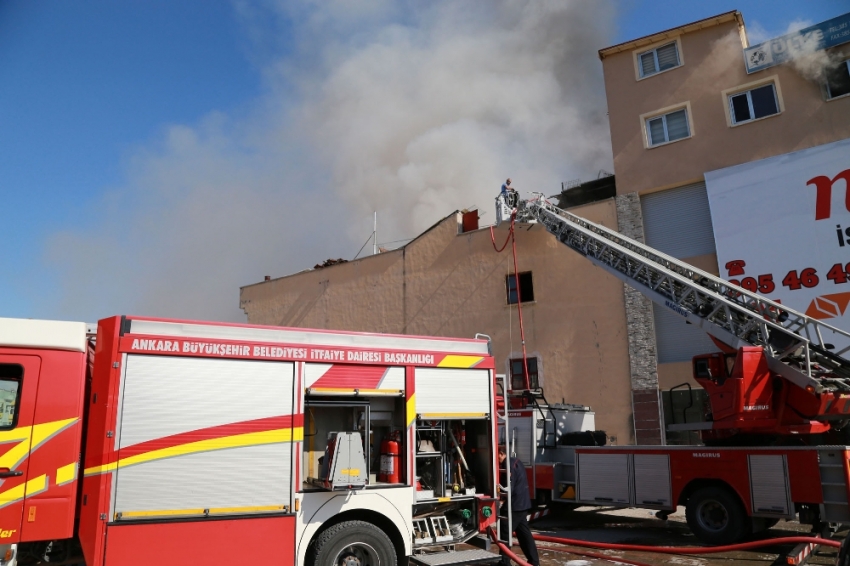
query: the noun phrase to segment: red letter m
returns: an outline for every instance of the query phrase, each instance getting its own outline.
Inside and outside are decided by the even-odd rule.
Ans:
[[[816,185],[816,220],[829,219],[831,211],[832,186],[840,179],[845,180],[845,205],[848,211],[850,211],[850,168],[841,172],[832,179],[823,175],[812,178],[807,183],[807,185]]]

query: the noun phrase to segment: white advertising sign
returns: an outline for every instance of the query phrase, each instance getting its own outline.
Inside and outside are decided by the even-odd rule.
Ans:
[[[722,277],[843,330],[850,331],[850,179],[850,139],[706,173],[706,185],[715,236],[719,268]]]

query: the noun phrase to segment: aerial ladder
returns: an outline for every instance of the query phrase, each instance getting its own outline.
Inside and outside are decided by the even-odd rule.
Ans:
[[[694,378],[708,392],[711,408],[709,421],[679,428],[699,429],[704,439],[720,439],[743,433],[783,435],[820,433],[844,427],[850,417],[850,333],[817,320],[715,276],[621,234],[556,207],[542,193],[533,193],[529,199],[519,199],[517,193],[506,193],[497,197],[497,222],[540,224],[562,243],[689,323],[706,331],[722,352],[694,357]]]

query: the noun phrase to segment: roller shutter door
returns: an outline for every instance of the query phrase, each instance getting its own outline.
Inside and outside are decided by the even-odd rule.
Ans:
[[[641,196],[641,203],[645,240],[648,245],[674,257],[682,259],[716,252],[714,236],[705,184],[701,182],[695,184]]]
[[[291,505],[292,440],[301,430],[293,427],[294,363],[133,355],[127,357],[126,370],[122,383],[117,439],[118,459],[115,474],[112,520],[139,519],[278,512]]]
[[[645,240],[648,245],[676,258],[683,259],[716,252],[713,230],[705,184],[702,182],[652,194],[641,198]],[[653,304],[658,363],[666,363],[690,361],[694,356],[717,351],[717,348],[705,332],[685,322],[681,317],[665,308]]]
[[[635,504],[669,507],[671,506],[671,486],[669,464],[669,454],[634,454]]]
[[[784,455],[749,455],[749,466],[753,515],[766,515],[789,516],[790,512],[788,479],[787,474],[787,463]]]
[[[578,494],[577,498],[579,501],[596,503],[607,502],[626,505],[630,504],[630,485],[629,454],[599,454],[577,453],[578,473]]]
[[[653,303],[654,318],[657,348],[658,363],[667,363],[691,361],[694,356],[718,351],[717,347],[706,332],[695,326],[687,324],[682,317],[663,307]]]
[[[485,418],[491,411],[490,388],[490,371],[479,369],[416,368],[415,373],[415,412],[425,417],[438,418]]]

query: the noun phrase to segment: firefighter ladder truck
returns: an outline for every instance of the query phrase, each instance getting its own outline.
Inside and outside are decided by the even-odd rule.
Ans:
[[[541,224],[558,240],[658,304],[708,333],[721,352],[694,357],[694,378],[708,393],[711,411],[705,422],[670,426],[667,430],[698,430],[706,446],[569,446],[557,432],[563,429],[560,422],[548,423],[546,407],[533,407],[544,429],[518,441],[527,441],[533,498],[585,505],[609,505],[658,509],[662,518],[685,504],[689,526],[702,541],[725,544],[772,525],[782,517],[816,525],[850,522],[850,448],[843,446],[810,446],[821,433],[833,434],[844,427],[850,414],[850,334],[700,270],[641,243],[554,206],[540,193],[520,201],[515,192],[497,197],[497,222]],[[513,391],[514,402],[537,395]],[[554,445],[545,440],[551,428],[556,437]]]

